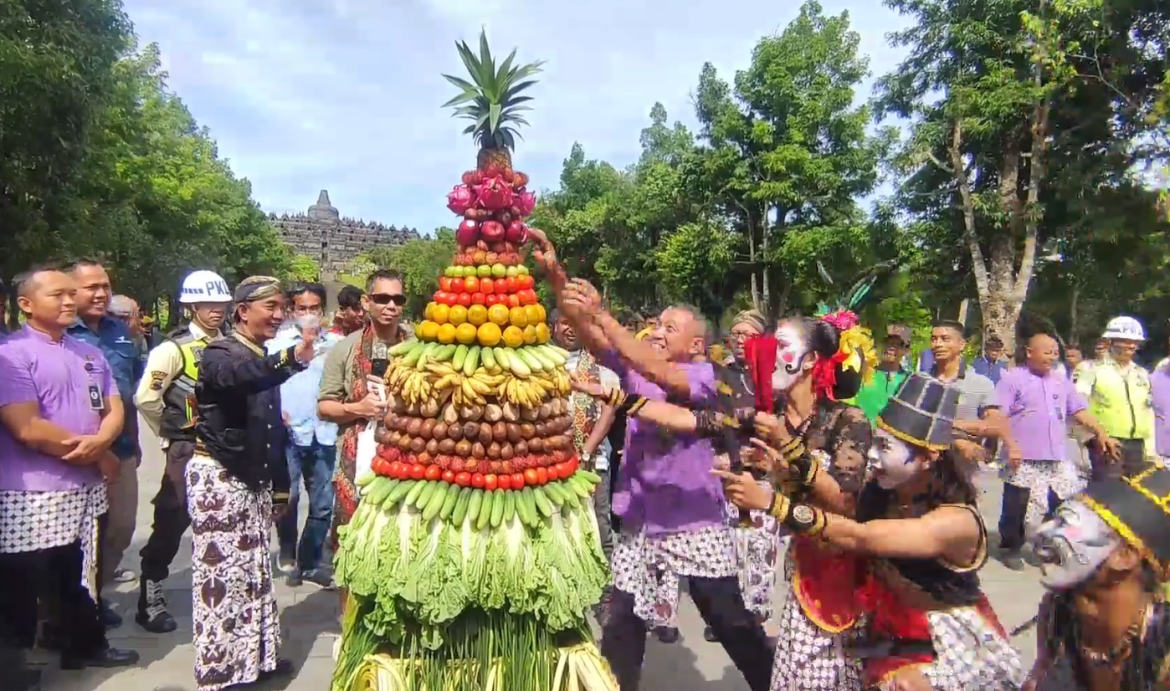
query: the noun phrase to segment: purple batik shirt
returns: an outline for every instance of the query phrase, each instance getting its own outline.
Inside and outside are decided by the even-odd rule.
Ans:
[[[623,528],[636,532],[641,528],[650,536],[665,535],[710,527],[725,525],[725,501],[721,483],[711,473],[716,455],[710,441],[690,434],[674,433],[642,420],[628,420],[625,451],[612,501],[612,511],[623,519]],[[717,397],[714,371],[710,362],[694,362],[676,365],[686,371],[690,385],[690,400],[678,402],[691,408],[713,404]],[[668,400],[664,390],[633,370],[614,352],[602,354],[601,362],[619,375],[626,393],[637,394],[652,400]]]
[[[1155,418],[1155,441],[1156,453],[1161,456],[1170,456],[1170,364],[1165,364],[1154,371],[1150,376],[1152,402]]]
[[[74,435],[92,435],[99,432],[102,412],[91,407],[89,393],[91,383],[98,386],[102,397],[117,396],[118,392],[110,367],[100,349],[67,335],[56,343],[46,334],[26,326],[0,343],[0,408],[16,404],[36,402],[42,418]],[[37,492],[74,490],[102,482],[102,475],[95,465],[77,466],[34,450],[19,443],[5,426],[0,423],[0,489]]]
[[[1076,390],[1072,380],[1055,369],[1041,376],[1024,365],[1004,372],[995,388],[995,395],[998,406],[1008,417],[1011,435],[1021,453],[1023,459],[1029,460],[1066,461],[1067,420],[1086,408],[1086,401]]]

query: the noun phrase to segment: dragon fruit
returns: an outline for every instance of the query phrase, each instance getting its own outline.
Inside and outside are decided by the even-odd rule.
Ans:
[[[486,178],[476,189],[476,196],[480,205],[488,210],[495,211],[511,206],[513,202],[513,191],[499,176]]]
[[[525,191],[516,196],[516,204],[520,212],[521,217],[528,217],[533,212],[536,202],[536,194],[530,191]]]
[[[460,224],[456,233],[457,242],[463,247],[473,246],[479,238],[480,227],[478,221],[466,218]]]
[[[475,204],[475,195],[471,188],[464,184],[455,186],[447,196],[447,206],[451,211],[457,215],[462,215]]]

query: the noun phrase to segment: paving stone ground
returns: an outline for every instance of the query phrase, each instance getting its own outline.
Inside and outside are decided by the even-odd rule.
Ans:
[[[133,623],[138,584],[123,584],[106,596],[127,623],[110,633],[113,644],[138,651],[143,659],[137,668],[118,671],[63,672],[56,669],[55,660],[36,651],[33,659],[44,663],[43,691],[194,691],[190,575],[191,550],[188,536],[166,584],[168,603],[180,626],[176,633],[160,636],[148,634]],[[282,654],[292,660],[299,670],[293,678],[261,687],[259,691],[328,691],[333,667],[331,652],[334,641],[339,634],[337,595],[308,585],[291,589],[280,578],[276,592],[282,612],[284,647]],[[674,645],[663,645],[653,638],[647,648],[643,689],[658,688],[676,691],[747,691],[747,687],[720,646],[703,640],[703,621],[685,594],[679,612],[681,639]],[[1004,626],[1010,630],[1033,616],[1042,591],[1034,567],[1016,574],[992,559],[981,573],[983,585]],[[138,552],[150,532],[152,511],[151,501],[159,486],[163,463],[155,441],[144,432],[143,447],[146,454],[140,472],[138,528],[123,565],[138,572]],[[993,540],[999,513],[1000,486],[989,473],[984,479],[985,492],[981,504]],[[1035,639],[1031,630],[1014,639],[1029,666],[1034,657]],[[784,597],[782,586],[777,595],[778,606]]]

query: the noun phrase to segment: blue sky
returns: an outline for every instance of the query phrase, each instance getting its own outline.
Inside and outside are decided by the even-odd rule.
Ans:
[[[428,232],[452,221],[443,196],[475,162],[475,147],[458,122],[438,107],[454,93],[440,73],[463,74],[453,43],[457,38],[474,42],[482,25],[497,52],[519,47],[518,60],[547,60],[541,82],[531,92],[538,99],[514,161],[517,168],[530,174],[535,188],[556,187],[562,163],[574,141],[581,142],[588,156],[624,166],[638,158],[640,132],[655,101],[663,102],[672,120],[694,123],[690,97],[703,62],[711,61],[726,78],[746,66],[758,38],[781,30],[798,12],[799,4],[754,0],[644,0],[634,3],[611,0],[382,0],[125,0],[141,42],[159,42],[170,83],[202,125],[208,126],[237,173],[251,180],[255,197],[267,212],[304,211],[325,187],[342,214]],[[848,10],[874,75],[890,70],[903,55],[888,46],[884,36],[907,22],[874,0],[821,0],[828,14]]]

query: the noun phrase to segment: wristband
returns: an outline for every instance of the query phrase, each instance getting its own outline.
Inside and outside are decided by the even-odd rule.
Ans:
[[[786,496],[778,492],[773,495],[772,502],[768,509],[768,513],[779,520],[781,524],[798,534],[810,536],[816,536],[823,532],[827,524],[826,514],[821,510],[807,504],[793,502]]]
[[[627,394],[619,388],[615,388],[609,390],[606,400],[608,404],[618,409],[626,401]]]
[[[739,429],[740,425],[737,419],[716,411],[703,409],[694,412],[696,428],[696,434],[705,438],[720,438],[726,429]]]
[[[797,480],[805,487],[811,487],[814,483],[821,470],[821,462],[817,457],[801,448],[802,453],[797,458],[787,459],[793,476]]]

